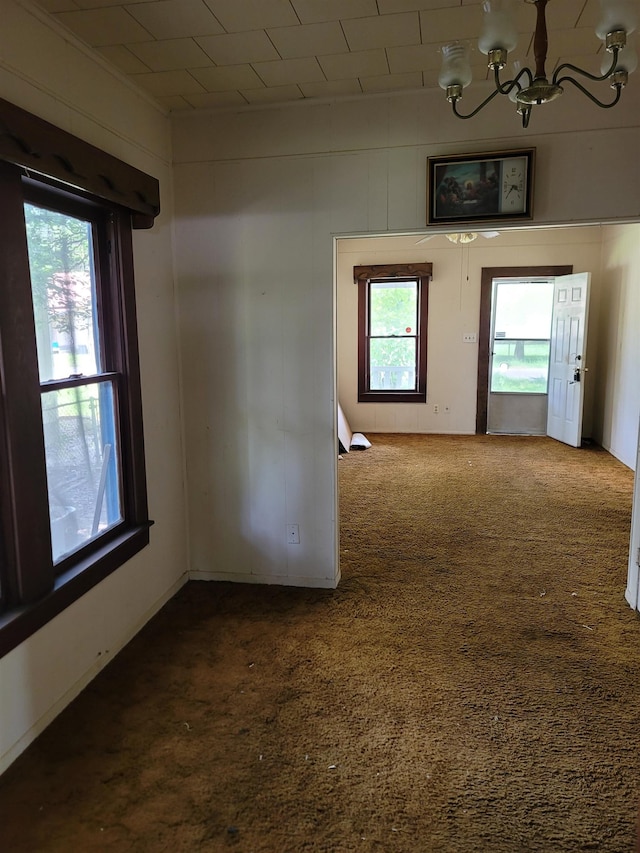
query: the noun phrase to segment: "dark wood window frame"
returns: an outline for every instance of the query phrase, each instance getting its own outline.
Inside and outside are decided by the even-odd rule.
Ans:
[[[354,281],[358,286],[358,402],[385,403],[426,403],[428,308],[429,283],[432,276],[432,263],[427,263],[360,266],[354,267]],[[370,285],[372,281],[392,281],[416,281],[418,285],[418,348],[416,368],[417,378],[417,387],[415,391],[391,391],[370,390],[369,339]]]
[[[151,522],[148,516],[133,266],[132,228],[150,228],[160,207],[157,180],[0,99],[0,376],[0,656],[9,652],[147,545]],[[41,398],[24,209],[25,201],[92,221],[96,243],[104,366],[102,375],[118,385],[117,419],[122,487],[122,521],[54,565],[51,545]]]
[[[494,278],[540,278],[551,277],[569,274],[573,273],[573,266],[564,265],[562,266],[544,266],[498,267],[482,268],[481,277],[481,288],[478,351],[476,433],[485,435],[487,431],[489,380],[489,369],[491,344],[491,306],[493,283]]]

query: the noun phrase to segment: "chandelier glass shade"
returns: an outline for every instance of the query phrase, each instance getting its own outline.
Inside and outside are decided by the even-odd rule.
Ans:
[[[632,44],[628,43],[627,36],[637,27],[637,0],[600,0],[600,17],[595,33],[603,43],[603,57],[599,76],[570,63],[559,63],[549,80],[545,70],[548,42],[546,18],[546,7],[549,0],[523,0],[536,6],[536,23],[533,44],[535,66],[533,70],[516,61],[511,79],[502,80],[501,73],[508,63],[510,54],[516,47],[518,33],[514,18],[514,0],[483,0],[484,24],[478,40],[478,49],[487,56],[488,68],[494,73],[495,89],[471,112],[465,115],[458,110],[458,103],[472,79],[469,44],[461,41],[454,41],[442,46],[442,66],[438,84],[443,88],[456,116],[462,119],[472,118],[498,95],[503,95],[516,104],[517,112],[521,115],[523,127],[528,126],[533,106],[550,102],[563,95],[565,84],[571,84],[601,108],[610,108],[617,104],[630,74],[637,66],[637,56]],[[614,92],[613,98],[606,102],[596,97],[577,77],[596,82],[608,81]]]

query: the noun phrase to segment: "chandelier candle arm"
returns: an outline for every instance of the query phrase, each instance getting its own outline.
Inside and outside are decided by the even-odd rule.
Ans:
[[[558,82],[568,82],[577,88],[593,102],[598,106],[604,109],[608,109],[615,106],[619,102],[624,84],[623,82],[612,83],[612,86],[616,91],[614,98],[611,102],[607,103],[603,102],[598,99],[578,81],[571,77],[568,76],[562,79]]]
[[[498,95],[506,95],[515,103],[517,112],[522,116],[523,128],[528,126],[533,106],[551,102],[563,94],[563,83],[570,83],[598,106],[607,109],[617,104],[630,74],[637,66],[637,57],[631,45],[627,46],[627,35],[636,29],[638,0],[600,0],[602,15],[595,34],[605,42],[605,51],[612,54],[611,61],[604,62],[599,76],[570,63],[562,63],[555,70],[550,82],[547,78],[545,69],[548,51],[548,33],[546,17],[547,0],[523,0],[536,6],[536,21],[533,39],[533,50],[535,61],[535,72],[526,67],[517,71],[513,79],[502,82],[499,73],[507,64],[509,52],[515,48],[517,41],[517,30],[512,18],[512,0],[483,0],[484,24],[478,42],[479,49],[487,55],[487,65],[494,73],[495,90],[468,114],[460,113],[456,104],[462,97],[463,89],[471,83],[471,70],[467,44],[458,40],[442,47],[443,61],[439,82],[452,106],[452,111],[458,118],[467,119],[474,117]],[[601,101],[566,71],[596,82],[608,81],[615,92],[614,100],[609,103]]]

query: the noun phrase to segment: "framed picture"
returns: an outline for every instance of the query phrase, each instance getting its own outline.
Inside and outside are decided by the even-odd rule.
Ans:
[[[531,219],[535,152],[535,148],[479,154],[428,158],[427,225],[445,224],[463,225],[481,222]]]

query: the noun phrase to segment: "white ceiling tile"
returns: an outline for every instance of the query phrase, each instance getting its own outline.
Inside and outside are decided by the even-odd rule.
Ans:
[[[366,51],[321,57],[318,60],[328,80],[339,80],[363,76],[376,76],[388,72],[387,58],[383,49]]]
[[[303,98],[302,91],[296,86],[284,86],[264,89],[242,90],[241,94],[250,103],[279,103],[287,101],[289,102]]]
[[[471,61],[479,98],[483,89],[476,84],[492,76],[476,43],[482,24],[481,0],[32,0],[91,45],[109,62],[157,95],[168,108],[217,106],[226,103],[247,103],[241,92],[252,92],[252,102],[275,102],[303,97],[335,97],[373,91],[416,88],[420,77],[424,86],[437,86],[442,44],[457,39],[470,43]],[[600,14],[600,0],[553,0],[545,10],[549,33],[548,75],[559,61],[570,61],[591,71],[598,71],[603,47],[592,32]],[[509,70],[516,59],[531,67],[536,6],[520,0],[515,3],[519,43],[510,56]],[[477,103],[473,84],[463,101],[471,110]]]
[[[150,34],[120,6],[111,8],[64,12],[56,15],[57,20],[69,28],[81,38],[93,46],[101,46],[113,44],[129,44],[149,40]]]
[[[204,67],[212,65],[210,58],[196,43],[193,39],[183,38],[134,44],[130,46],[130,50],[153,71],[164,71],[185,68],[191,68]]]
[[[254,63],[253,68],[265,84],[270,87],[326,80],[323,72],[315,58],[283,60],[268,62]]]
[[[329,22],[291,27],[268,29],[268,35],[282,58],[294,58],[341,53],[345,52],[349,49],[339,22]]]
[[[127,11],[134,17],[157,39],[161,39],[213,35],[225,32],[211,11],[202,0],[159,0],[159,2],[140,3],[126,6]]]
[[[84,9],[90,9],[108,7],[124,6],[124,3],[121,3],[116,0],[75,0],[77,6]],[[135,4],[139,4],[151,2],[155,0],[127,0],[128,3]]]
[[[351,51],[358,51],[402,45],[420,44],[420,30],[418,14],[412,13],[404,13],[402,14],[381,16],[345,21],[342,24]]]
[[[289,0],[206,0],[207,4],[227,32],[238,32],[284,26],[294,26],[299,23],[298,19]]]
[[[362,90],[358,78],[343,80],[322,81],[300,84],[300,88],[306,98],[326,98],[361,94]]]
[[[80,7],[72,0],[38,0],[38,5],[47,11],[53,13],[65,11],[78,10]]]
[[[602,41],[598,39],[593,30],[589,28],[579,28],[581,29],[560,30],[549,35],[549,50],[556,53],[571,54],[578,56],[585,55],[594,55],[599,52],[602,47]]]
[[[111,45],[106,47],[97,48],[97,51],[108,61],[127,74],[143,73],[151,70],[139,58],[132,54],[128,48],[122,45]]]
[[[393,74],[439,69],[442,62],[442,56],[440,45],[429,44],[387,48],[387,54],[390,70]]]
[[[414,72],[416,73],[398,74],[394,74],[372,77],[361,77],[360,81],[362,88],[365,93],[373,93],[403,89],[408,90],[422,88],[423,84],[422,72]]]
[[[603,54],[599,54],[591,56],[566,54],[551,57],[547,69],[550,75],[560,63],[570,63],[579,67],[593,74],[600,74],[600,66]],[[614,94],[609,85],[606,81],[597,82],[586,79],[566,68],[561,74],[561,76],[566,74],[575,78],[595,95],[606,102]],[[572,91],[577,91],[571,84],[567,83],[562,85],[566,92]]]
[[[185,110],[190,108],[191,104],[183,97],[173,95],[175,96],[156,96],[156,100],[169,110]]]
[[[223,106],[246,105],[247,102],[238,91],[230,91],[228,92],[211,92],[200,94],[194,94],[186,95],[185,98],[194,108],[201,109],[214,108]]]
[[[164,96],[193,94],[205,91],[202,85],[197,81],[186,70],[176,70],[132,75],[134,81],[155,95],[160,95]]]
[[[371,16],[377,13],[376,0],[290,0],[302,24],[304,24]]]
[[[393,13],[439,9],[447,7],[460,6],[460,0],[378,0],[378,7],[381,15],[385,15]],[[469,1],[477,4],[480,0],[471,0]]]
[[[582,19],[585,9],[585,0],[556,0],[550,3],[546,9],[546,16],[547,26],[554,29],[559,28],[568,29],[580,25],[581,27],[590,26],[586,21]],[[528,17],[532,32],[535,28],[535,24],[536,18],[535,9],[530,8]],[[599,10],[599,4],[594,2],[594,6]],[[591,26],[595,27],[597,17]]]
[[[428,13],[420,12],[422,43],[444,43],[455,40],[467,40],[476,41],[482,27],[482,13],[479,5],[471,8],[456,7],[434,10]]]
[[[600,19],[601,13],[601,6],[598,0],[587,0],[581,13],[576,25],[589,27],[595,29]]]
[[[196,41],[217,65],[234,65],[280,59],[279,55],[269,38],[263,30],[249,32],[219,35],[197,38]]]
[[[250,65],[231,66],[197,69],[193,69],[192,74],[202,85],[206,90],[210,92],[260,88],[264,85],[258,76]]]

